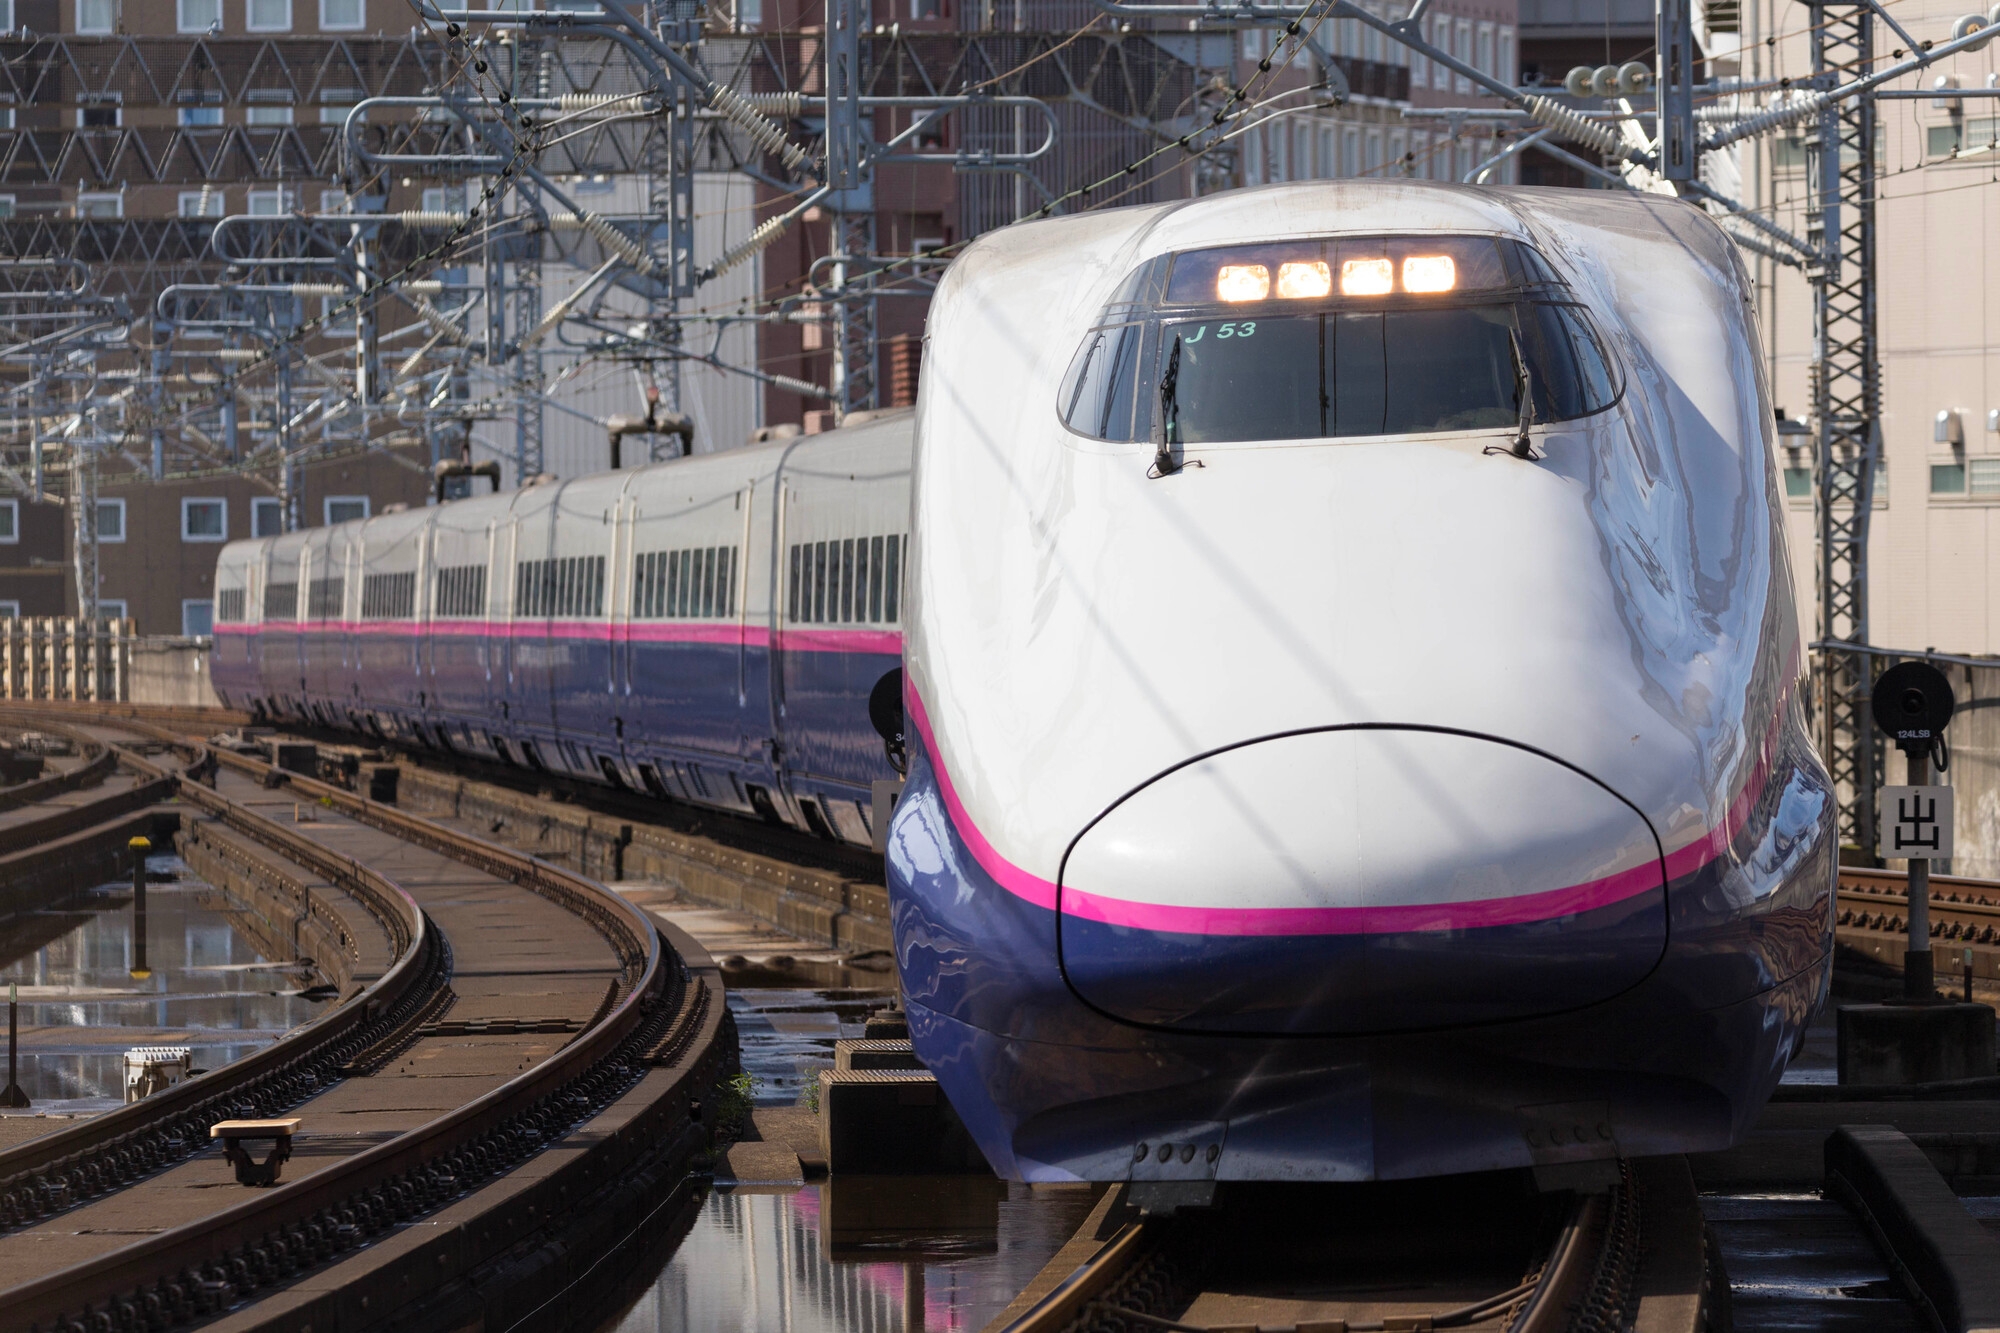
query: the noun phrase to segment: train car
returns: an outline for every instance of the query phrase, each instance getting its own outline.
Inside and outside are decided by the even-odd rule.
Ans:
[[[1285,185],[1014,226],[979,238],[949,269],[934,300],[918,414],[905,668],[908,785],[888,833],[889,882],[904,996],[915,1046],[1000,1174],[1033,1180],[1131,1180],[1161,1206],[1207,1198],[1220,1180],[1373,1180],[1528,1167],[1546,1184],[1590,1180],[1608,1158],[1722,1148],[1736,1139],[1769,1095],[1830,985],[1836,845],[1830,782],[1809,738],[1807,684],[1775,482],[1773,426],[1745,272],[1728,237],[1699,210],[1669,197],[1344,180]]]
[[[225,703],[274,719],[347,729],[783,822],[832,840],[868,846],[875,838],[876,786],[897,778],[867,712],[871,692],[899,666],[913,416],[888,412],[835,432],[591,476],[226,546],[218,558],[215,687]]]

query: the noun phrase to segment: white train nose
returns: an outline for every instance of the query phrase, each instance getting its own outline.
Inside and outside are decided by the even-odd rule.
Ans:
[[[1358,1033],[1495,1021],[1563,1010],[1602,1000],[1638,982],[1658,963],[1667,937],[1661,849],[1646,818],[1590,775],[1525,747],[1455,731],[1346,727],[1247,743],[1167,771],[1110,809],[1079,836],[1064,862],[1059,893],[1062,965],[1084,1000],[1122,1019],[1196,1031]]]

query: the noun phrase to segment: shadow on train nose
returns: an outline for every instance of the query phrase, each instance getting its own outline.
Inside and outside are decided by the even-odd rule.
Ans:
[[[1659,962],[1667,935],[1662,851],[1646,818],[1589,775],[1528,748],[1461,732],[1406,728],[1343,728],[1292,734],[1240,745],[1169,770],[1114,805],[1079,835],[1065,859],[1059,889],[1060,955],[1068,982],[1082,999],[1118,1019],[1176,1029],[1233,1032],[1360,1034],[1514,1019],[1574,1008],[1609,997],[1641,980]]]

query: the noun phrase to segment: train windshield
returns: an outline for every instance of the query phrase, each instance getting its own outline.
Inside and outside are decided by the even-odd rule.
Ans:
[[[1617,399],[1618,382],[1588,315],[1540,258],[1525,246],[1486,238],[1343,239],[1304,246],[1256,246],[1186,254],[1150,264],[1127,283],[1078,353],[1060,403],[1065,423],[1083,435],[1106,440],[1146,440],[1156,419],[1176,443],[1194,444],[1429,433],[1517,426],[1525,394],[1537,423],[1571,420],[1601,411]]]

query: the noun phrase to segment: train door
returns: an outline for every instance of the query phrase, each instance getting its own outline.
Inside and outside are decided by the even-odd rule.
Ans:
[[[560,483],[532,488],[518,495],[508,528],[512,560],[508,593],[511,614],[508,624],[505,688],[498,702],[504,731],[518,751],[512,757],[537,770],[550,768],[548,756],[555,739],[555,716],[552,698],[553,619],[561,593],[555,543],[556,500],[564,486]]]
[[[906,417],[829,437],[789,455],[779,481],[783,486],[777,605],[773,607],[773,690],[785,779],[803,824],[821,836],[865,844],[871,841],[872,786],[876,780],[893,778],[866,706],[876,682],[900,665],[902,592],[907,550],[911,424]]]
[[[734,462],[717,458],[648,472],[634,488],[629,561],[632,566],[624,670],[627,683],[626,750],[634,756],[646,785],[693,801],[739,809],[751,808],[744,740],[745,519],[754,495]]]

